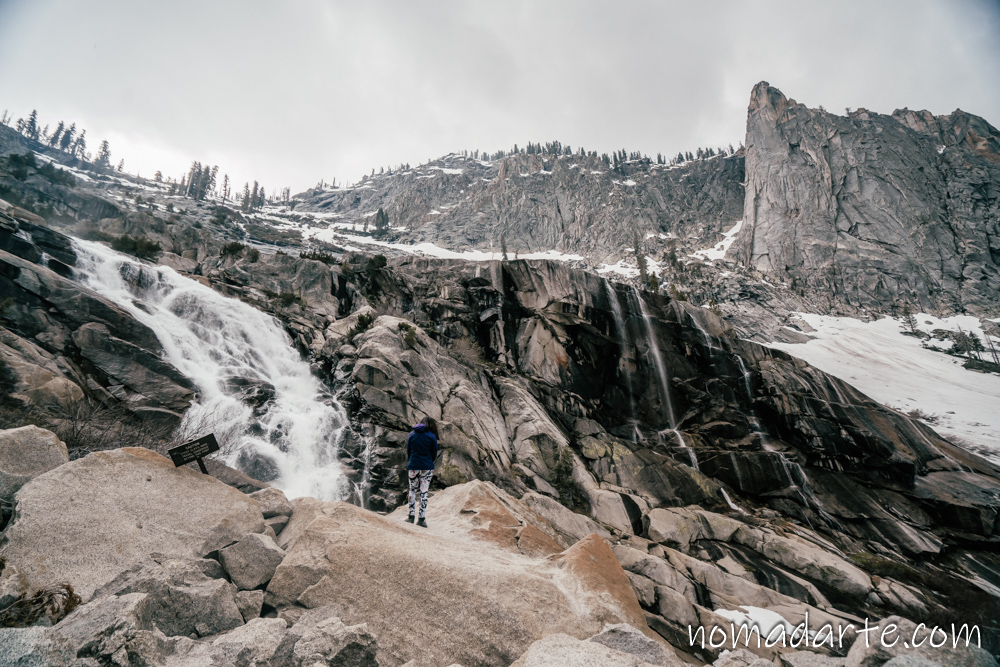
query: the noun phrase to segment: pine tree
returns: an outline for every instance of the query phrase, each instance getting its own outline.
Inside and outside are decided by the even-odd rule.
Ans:
[[[904,303],[901,310],[903,322],[911,334],[917,334],[917,322],[908,303]]]
[[[187,177],[187,186],[184,192],[186,197],[196,198],[195,194],[197,190],[198,182],[200,180],[201,172],[201,163],[197,161],[193,161],[189,170]]]
[[[248,206],[248,211],[252,212],[256,209],[259,195],[258,194],[259,185],[257,181],[254,181],[253,187],[251,192],[249,201]]]
[[[108,140],[104,140],[100,145],[96,161],[96,165],[103,168],[110,168],[110,152]]]
[[[82,159],[86,160],[86,138],[85,140],[86,131],[84,128],[74,142],[70,154],[75,157],[78,156]]]
[[[505,234],[502,232],[500,236],[500,241],[502,258],[503,262],[508,260],[507,247],[506,245]]]
[[[48,146],[54,147],[58,145],[62,133],[64,129],[64,125],[63,121],[60,121],[57,126],[52,135],[50,135],[48,142]]]
[[[229,195],[230,182],[227,174],[225,173],[221,190],[222,200],[223,205],[224,205]]]
[[[249,183],[245,183],[241,199],[241,212],[249,212],[249,209],[251,194],[249,186]]]
[[[647,265],[645,256],[642,250],[642,246],[639,232],[636,229],[633,233],[633,243],[636,260],[640,275],[641,284],[645,285],[648,284]]]
[[[64,151],[68,151],[73,142],[75,133],[75,122],[69,128],[69,129],[64,132],[59,144],[60,149]]]
[[[157,182],[162,182],[162,172],[158,170],[158,171],[155,172],[154,177],[154,181]]]
[[[37,122],[37,110],[32,110],[32,111],[24,125],[23,130],[23,134],[28,138],[36,140],[39,138],[39,130]]]
[[[375,232],[376,236],[383,236],[388,232],[389,226],[389,220],[388,216],[380,206],[376,212],[375,221]]]
[[[124,161],[125,160],[121,159],[118,164],[116,170],[120,173],[124,171]]]

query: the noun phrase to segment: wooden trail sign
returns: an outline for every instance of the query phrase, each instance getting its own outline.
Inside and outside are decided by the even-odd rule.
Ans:
[[[214,435],[211,433],[198,439],[168,450],[168,454],[171,458],[176,468],[196,460],[202,473],[209,474],[202,458],[207,455],[214,452],[219,451],[220,447]]]

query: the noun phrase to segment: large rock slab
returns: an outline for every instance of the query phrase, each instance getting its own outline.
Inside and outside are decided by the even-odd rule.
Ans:
[[[35,477],[70,461],[66,445],[52,432],[32,425],[0,431],[0,501],[10,502],[17,491],[26,483]]]
[[[251,590],[261,586],[269,581],[284,557],[284,551],[276,545],[270,535],[250,534],[234,544],[221,550],[220,559],[231,579],[241,590]]]
[[[341,665],[345,667],[380,667],[376,655],[378,647],[374,636],[369,632],[366,624],[347,626],[335,615],[335,609],[330,606],[307,611],[293,627],[286,637],[285,647],[293,641],[292,654],[295,663],[305,666],[314,665]],[[279,655],[283,647],[279,647],[278,651]]]
[[[78,347],[82,355],[111,378],[119,382],[146,399],[144,403],[157,404],[182,413],[189,406],[194,397],[192,383],[167,362],[161,359],[157,353],[115,336],[105,324],[95,322],[83,325],[73,333],[73,341]]]
[[[345,625],[365,623],[379,639],[379,661],[390,665],[415,660],[417,665],[509,665],[535,641],[551,633],[563,632],[583,639],[601,631],[605,623],[628,623],[650,633],[632,588],[605,541],[592,535],[564,552],[550,555],[523,553],[523,542],[546,544],[543,530],[515,520],[520,503],[486,483],[451,487],[452,499],[447,502],[438,494],[431,499],[429,530],[403,523],[402,514],[383,517],[348,504],[293,501],[295,511],[282,537],[288,553],[267,588],[267,603],[280,609],[293,604],[313,608],[331,605]]]
[[[654,663],[646,662],[639,656],[619,651],[599,643],[588,641],[583,641],[562,633],[555,633],[533,643],[527,651],[509,667],[651,667],[656,664],[680,667],[685,664],[675,657],[672,662]]]
[[[86,601],[94,591],[126,570],[146,560],[152,552],[175,558],[200,558],[251,533],[264,531],[264,520],[258,504],[244,494],[212,478],[185,467],[177,468],[166,458],[147,449],[128,448],[91,454],[35,478],[17,492],[14,518],[0,540],[0,555],[23,572],[35,587],[69,583]]]
[[[676,661],[668,659],[676,657],[660,643],[648,637],[640,631],[626,624],[609,625],[605,626],[601,633],[590,638],[589,641],[601,644],[617,651],[634,655],[651,664],[658,665],[665,665]]]
[[[647,536],[650,540],[684,550],[691,542],[706,539],[727,542],[739,528],[746,524],[723,515],[703,510],[697,507],[689,508],[653,508],[644,519]]]
[[[533,492],[528,492],[522,496],[521,501],[547,521],[557,533],[556,539],[565,547],[569,546],[590,534],[597,534],[607,539],[611,537],[610,533],[598,523],[583,515],[573,512],[552,498]]]
[[[192,560],[160,559],[161,562],[151,561],[131,569],[97,591],[94,598],[99,598],[108,594],[122,596],[138,593],[147,594],[146,609],[153,624],[167,636],[211,635],[230,630],[243,624],[244,620],[236,599],[237,587],[221,578],[222,570],[214,560]]]

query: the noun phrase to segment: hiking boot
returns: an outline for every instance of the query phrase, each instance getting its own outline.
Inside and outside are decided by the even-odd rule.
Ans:
[[[406,522],[410,523],[414,523],[414,521],[415,517],[413,515],[409,515],[406,520]]]
[[[422,527],[426,528],[428,527],[423,517],[422,517],[417,520],[416,525]]]

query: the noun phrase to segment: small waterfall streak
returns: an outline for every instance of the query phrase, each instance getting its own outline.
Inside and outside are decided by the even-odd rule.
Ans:
[[[691,322],[699,331],[701,333],[706,345],[710,351],[715,351],[717,349],[713,344],[712,337],[692,313],[689,312],[688,315]]]
[[[272,482],[290,497],[311,496],[326,500],[340,500],[351,493],[335,452],[347,425],[346,412],[311,373],[308,365],[298,354],[280,323],[274,318],[242,302],[224,296],[194,280],[182,276],[167,267],[146,265],[97,243],[74,240],[79,259],[77,270],[84,284],[124,309],[156,333],[168,361],[197,387],[197,398],[185,414],[177,433],[196,435],[212,431],[222,436],[222,459],[236,468],[246,461],[257,461],[277,475]],[[236,378],[273,386],[273,398],[255,410],[240,399],[239,383],[231,383]]]
[[[371,472],[372,462],[375,446],[375,438],[368,438],[366,444],[363,454],[364,463],[362,475],[360,482],[353,484],[355,494],[358,500],[359,506],[365,509],[369,509],[368,504],[369,498],[368,494],[371,487]]]
[[[731,499],[725,488],[720,488],[720,491],[727,504],[731,509],[735,510],[744,515],[749,515],[745,510],[734,503]]]
[[[632,287],[632,293],[638,304],[643,320],[649,343],[649,349],[661,388],[665,415],[671,430],[676,436],[681,448],[686,451],[695,470],[699,469],[696,455],[694,449],[687,444],[677,426],[665,364],[655,333],[653,323],[645,302],[638,290]]]
[[[806,475],[799,464],[787,458],[785,452],[781,451],[770,442],[769,438],[762,428],[759,417],[754,406],[754,398],[750,383],[750,373],[740,355],[734,353],[735,358],[743,376],[743,383],[750,405],[755,433],[759,437],[762,447],[765,451],[778,454],[789,485],[798,487],[806,503],[814,508],[824,518],[829,517],[811,488]]]
[[[619,338],[620,360],[625,363],[624,378],[628,393],[630,412],[632,422],[633,442],[635,441],[638,433],[638,420],[632,384],[632,375],[626,360],[626,355],[629,345],[627,330],[617,293],[609,281],[605,279],[604,283],[612,310],[616,330]]]
[[[733,356],[736,360],[741,372],[744,387],[746,395],[750,403],[750,407],[752,420],[752,424],[755,429],[755,433],[760,439],[763,448],[768,451],[772,451],[772,449],[767,441],[767,437],[762,428],[758,414],[754,405],[754,398],[750,382],[751,375],[740,355],[734,354]]]

